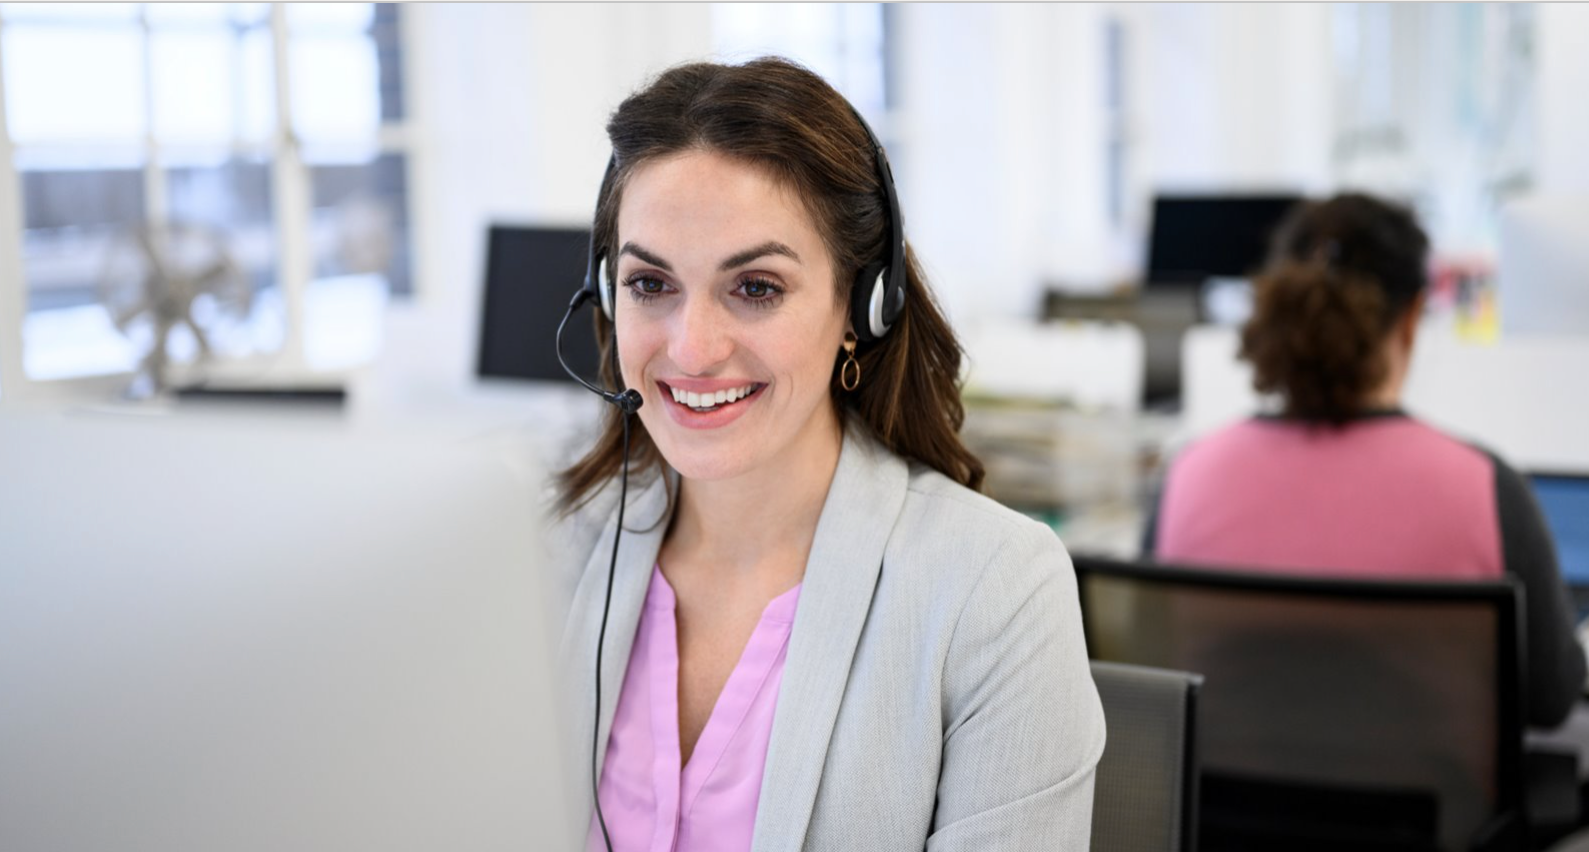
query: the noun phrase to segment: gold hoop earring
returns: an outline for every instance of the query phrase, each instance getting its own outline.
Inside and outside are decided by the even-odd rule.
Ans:
[[[856,390],[860,384],[861,374],[860,365],[854,355],[857,339],[853,332],[846,332],[842,347],[846,354],[846,359],[841,367],[840,376],[841,387],[848,392]]]

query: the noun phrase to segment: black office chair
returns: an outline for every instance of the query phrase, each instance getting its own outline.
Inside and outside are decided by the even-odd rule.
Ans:
[[[1196,708],[1202,678],[1195,674],[1129,665],[1094,661],[1090,668],[1103,705],[1108,731],[1106,746],[1096,771],[1091,848],[1100,852],[1195,852],[1198,769],[1195,750]]]
[[[1522,811],[1521,589],[1513,582],[1384,582],[1303,577],[1075,558],[1090,652],[1097,659],[1197,672],[1207,678],[1198,729],[1202,768],[1200,836],[1204,852],[1256,849],[1369,849],[1430,850],[1523,849],[1527,833]]]

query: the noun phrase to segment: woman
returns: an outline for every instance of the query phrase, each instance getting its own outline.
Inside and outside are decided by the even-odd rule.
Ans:
[[[1427,238],[1410,212],[1365,195],[1349,194],[1301,206],[1278,231],[1270,265],[1256,280],[1255,309],[1242,334],[1241,356],[1253,364],[1255,388],[1283,400],[1283,412],[1242,422],[1195,442],[1171,466],[1146,549],[1160,560],[1351,576],[1479,579],[1511,574],[1522,582],[1526,593],[1528,716],[1533,725],[1553,726],[1563,721],[1584,685],[1585,660],[1572,632],[1572,613],[1546,526],[1526,482],[1494,454],[1451,437],[1406,414],[1399,405],[1425,295]]]
[[[616,523],[625,426],[614,410],[593,450],[560,478],[571,599],[564,639],[577,744],[591,743],[598,681],[601,695],[596,757],[600,810],[589,822],[588,849],[643,849],[1086,849],[1094,768],[1103,746],[1103,718],[1086,660],[1074,579],[1066,553],[1050,530],[977,494],[982,466],[960,443],[959,348],[910,252],[889,246],[898,228],[886,162],[853,108],[817,75],[779,59],[739,65],[693,64],[672,69],[619,106],[607,127],[615,155],[598,204],[593,241],[611,289],[612,322],[598,314],[597,335],[622,372],[606,383],[634,389],[643,399],[631,432],[631,486],[614,576],[600,677],[594,675]],[[866,294],[892,262],[904,300],[887,329]]]

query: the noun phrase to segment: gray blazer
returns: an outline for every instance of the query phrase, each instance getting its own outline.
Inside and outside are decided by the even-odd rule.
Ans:
[[[1074,575],[1067,553],[1050,529],[886,450],[859,426],[847,429],[837,470],[818,523],[789,643],[751,847],[756,852],[808,850],[1087,850],[1089,842],[1095,767],[1105,744],[1104,717],[1088,667]],[[561,641],[575,775],[581,840],[591,815],[590,755],[594,661],[616,516],[616,486],[608,486],[597,500],[560,524],[568,614]],[[666,529],[664,484],[659,477],[631,491],[618,560],[601,675],[600,742],[607,740],[651,573]]]

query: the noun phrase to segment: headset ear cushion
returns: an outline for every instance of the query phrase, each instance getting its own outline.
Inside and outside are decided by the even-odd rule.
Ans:
[[[602,311],[610,323],[613,319],[614,313],[613,305],[614,293],[614,285],[608,276],[608,269],[606,259],[602,256],[597,269],[597,287],[599,292]]]
[[[857,275],[852,289],[850,303],[850,320],[854,331],[860,341],[874,341],[882,337],[887,329],[874,326],[874,304],[879,304],[882,298],[885,285],[883,275],[887,268],[882,262],[865,265]]]

